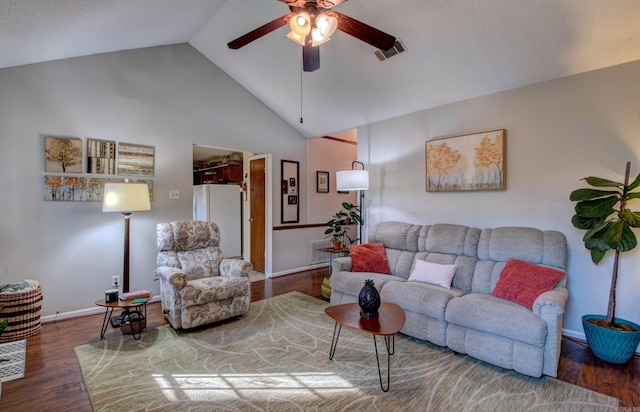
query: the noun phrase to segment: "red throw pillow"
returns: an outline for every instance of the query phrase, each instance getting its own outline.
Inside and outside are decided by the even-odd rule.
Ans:
[[[500,277],[491,295],[515,302],[532,309],[534,300],[542,293],[553,289],[558,282],[564,277],[565,272],[555,269],[515,259],[510,259],[500,273]]]
[[[387,262],[385,249],[383,243],[376,243],[374,244],[364,244],[352,246],[349,247],[349,251],[352,261],[352,272],[372,272],[384,274],[390,274],[391,272]]]

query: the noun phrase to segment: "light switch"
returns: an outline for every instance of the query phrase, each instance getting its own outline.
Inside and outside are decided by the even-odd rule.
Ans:
[[[169,199],[173,200],[177,200],[180,199],[180,194],[179,190],[170,190],[169,193]]]

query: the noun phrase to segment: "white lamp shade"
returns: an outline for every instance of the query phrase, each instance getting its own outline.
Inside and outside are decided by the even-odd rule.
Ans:
[[[336,172],[336,182],[337,190],[341,191],[358,190],[369,190],[369,175],[367,170],[347,170],[343,171]]]
[[[149,188],[146,183],[105,183],[103,199],[103,212],[115,212],[126,213],[151,210],[150,205]]]

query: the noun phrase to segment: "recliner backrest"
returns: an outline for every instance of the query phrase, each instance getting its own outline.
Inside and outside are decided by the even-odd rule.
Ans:
[[[219,275],[219,268],[223,255],[219,247],[220,239],[219,227],[214,222],[192,221],[176,221],[174,222],[157,224],[157,266],[167,266],[182,269],[187,275],[187,279],[190,280]]]

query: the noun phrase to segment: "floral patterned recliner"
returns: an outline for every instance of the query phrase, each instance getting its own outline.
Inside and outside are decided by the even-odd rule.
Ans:
[[[252,269],[251,263],[240,259],[223,259],[223,254],[219,247],[220,233],[217,225],[213,222],[193,221],[179,221],[157,224],[157,273],[160,283],[160,291],[163,312],[174,328],[188,329],[245,314],[249,310],[250,298],[250,288],[249,273]]]

